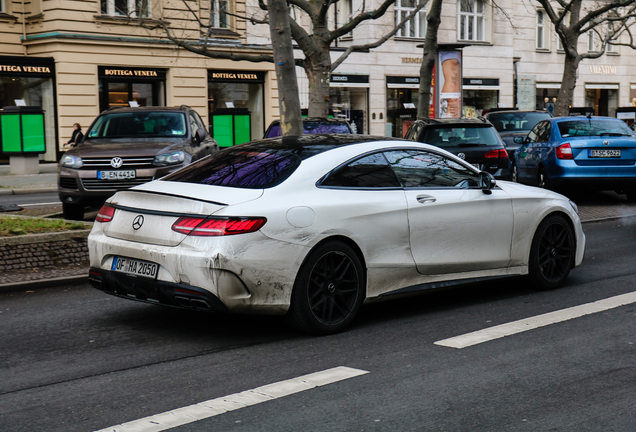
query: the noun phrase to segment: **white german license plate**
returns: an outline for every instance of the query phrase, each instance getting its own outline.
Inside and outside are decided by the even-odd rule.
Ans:
[[[101,180],[118,180],[133,179],[137,176],[135,170],[125,170],[121,171],[97,171],[97,178]]]
[[[592,158],[620,158],[621,156],[621,150],[609,149],[601,149],[597,150],[589,150],[589,157]]]
[[[155,263],[139,260],[122,257],[114,257],[111,269],[113,271],[139,276],[151,278],[156,278],[158,273],[159,265]]]

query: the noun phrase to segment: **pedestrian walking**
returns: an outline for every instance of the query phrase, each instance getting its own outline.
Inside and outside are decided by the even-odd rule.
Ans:
[[[83,138],[83,134],[81,131],[81,127],[79,123],[74,123],[72,136],[71,138],[66,144],[72,146],[70,147],[75,147],[76,145],[80,143]]]

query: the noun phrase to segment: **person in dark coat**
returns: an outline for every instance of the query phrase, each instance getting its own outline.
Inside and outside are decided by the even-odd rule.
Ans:
[[[79,123],[74,123],[72,136],[71,139],[65,144],[69,144],[71,147],[75,147],[83,138],[83,134],[81,131],[81,127]]]

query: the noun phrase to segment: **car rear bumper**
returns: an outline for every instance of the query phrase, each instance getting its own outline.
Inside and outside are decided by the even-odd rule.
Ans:
[[[636,165],[618,166],[583,166],[577,165],[572,161],[560,161],[555,168],[547,172],[550,184],[554,186],[581,186],[603,190],[617,189],[636,188]]]

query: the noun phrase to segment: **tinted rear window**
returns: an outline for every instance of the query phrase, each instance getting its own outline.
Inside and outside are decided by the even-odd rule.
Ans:
[[[601,136],[634,136],[634,132],[626,125],[624,121],[616,119],[593,119],[581,118],[581,119],[562,121],[558,123],[558,126],[561,137],[576,137],[580,136],[584,137]]]
[[[286,149],[255,149],[247,147],[243,149],[229,149],[218,152],[209,157],[205,158],[163,178],[162,180],[180,182],[231,187],[253,189],[269,188],[281,183],[292,174],[301,163],[301,157]]]
[[[442,127],[426,128],[423,134],[422,142],[441,147],[474,146],[493,146],[500,145],[497,133],[493,127],[468,127]]]
[[[334,134],[350,134],[351,132],[347,124],[341,123],[331,122],[305,121],[303,124],[305,134],[321,134],[325,133]],[[273,125],[268,131],[265,138],[271,138],[281,136],[280,125]]]
[[[501,112],[503,113],[491,114],[488,116],[488,120],[493,124],[497,131],[502,132],[516,132],[529,131],[540,121],[552,117],[547,113],[529,113]]]
[[[87,139],[111,138],[134,138],[139,137],[143,138],[156,137],[184,137],[187,133],[187,128],[184,114],[179,112],[126,112],[124,113],[110,113],[100,116],[87,133]]]

